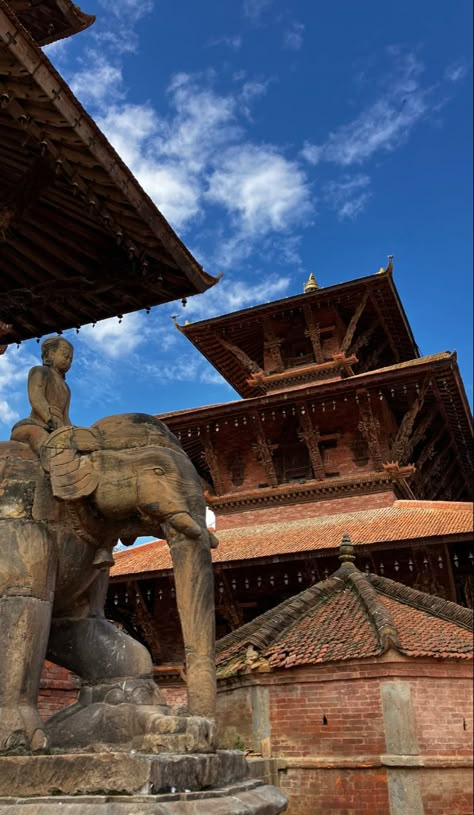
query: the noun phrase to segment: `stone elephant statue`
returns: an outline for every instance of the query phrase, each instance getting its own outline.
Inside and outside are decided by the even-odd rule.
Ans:
[[[129,543],[143,534],[167,539],[174,568],[177,601],[185,647],[189,713],[195,724],[204,717],[213,719],[215,704],[214,615],[213,575],[210,549],[218,543],[205,526],[205,502],[198,474],[174,435],[155,417],[133,413],[108,417],[87,428],[68,426],[54,431],[40,449],[40,459],[27,445],[17,441],[0,442],[0,752],[20,747],[35,750],[56,743],[74,746],[74,732],[87,730],[87,705],[95,705],[95,720],[102,722],[98,734],[77,736],[79,746],[91,739],[120,741],[128,727],[130,739],[155,731],[182,732],[176,722],[164,725],[160,720],[168,711],[160,691],[152,681],[152,663],[147,649],[103,617],[109,565],[113,563],[112,550],[118,539]],[[83,686],[79,702],[42,724],[36,706],[42,667],[45,657],[81,676]],[[97,713],[97,705],[107,702],[112,714]],[[73,723],[74,716],[83,723],[77,728]],[[102,733],[107,718],[107,739]]]

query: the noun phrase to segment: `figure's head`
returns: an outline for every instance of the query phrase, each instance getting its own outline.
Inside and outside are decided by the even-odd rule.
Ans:
[[[70,369],[72,362],[74,350],[72,345],[69,341],[62,337],[47,338],[42,344],[41,351],[42,360],[44,365],[51,367],[63,375]]]

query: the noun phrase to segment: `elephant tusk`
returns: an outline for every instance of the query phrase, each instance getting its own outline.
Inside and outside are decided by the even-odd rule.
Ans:
[[[212,531],[208,530],[209,534],[209,536],[210,548],[213,549],[217,548],[219,544],[218,538],[216,537]]]

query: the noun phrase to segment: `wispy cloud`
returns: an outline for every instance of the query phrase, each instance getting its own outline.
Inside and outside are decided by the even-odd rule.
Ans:
[[[228,35],[226,36],[222,36],[209,41],[208,43],[208,47],[216,47],[223,46],[235,52],[239,51],[242,45],[242,35]]]
[[[449,82],[456,83],[460,81],[466,77],[468,72],[468,68],[465,63],[459,61],[451,64],[446,68],[445,73],[445,77]]]
[[[324,199],[328,206],[336,212],[339,219],[342,220],[346,219],[353,220],[364,210],[372,194],[369,188],[370,184],[370,177],[362,174],[358,174],[354,176],[344,176],[342,179],[329,182],[325,187],[323,191]]]
[[[255,21],[259,21],[263,14],[272,4],[273,0],[244,0],[242,8],[244,16],[251,19]]]
[[[397,60],[397,66],[394,73],[387,79],[386,86],[380,96],[351,121],[332,132],[324,143],[317,145],[306,143],[301,154],[311,163],[316,164],[323,161],[345,167],[361,164],[379,152],[389,152],[394,150],[406,141],[416,124],[426,117],[435,105],[432,95],[432,87],[422,85],[423,66],[414,53],[402,53],[398,51],[393,53]]]
[[[284,33],[283,45],[285,49],[296,51],[300,50],[303,44],[304,24],[297,21],[293,21],[288,29]]]

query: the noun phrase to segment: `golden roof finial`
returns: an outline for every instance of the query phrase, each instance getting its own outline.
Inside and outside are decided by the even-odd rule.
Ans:
[[[391,273],[393,269],[393,261],[394,255],[390,254],[389,256],[388,254],[388,264],[386,268],[382,267],[378,270],[378,274]]]
[[[309,276],[308,281],[305,283],[304,288],[304,293],[306,293],[317,290],[319,287],[313,273],[312,272]]]

